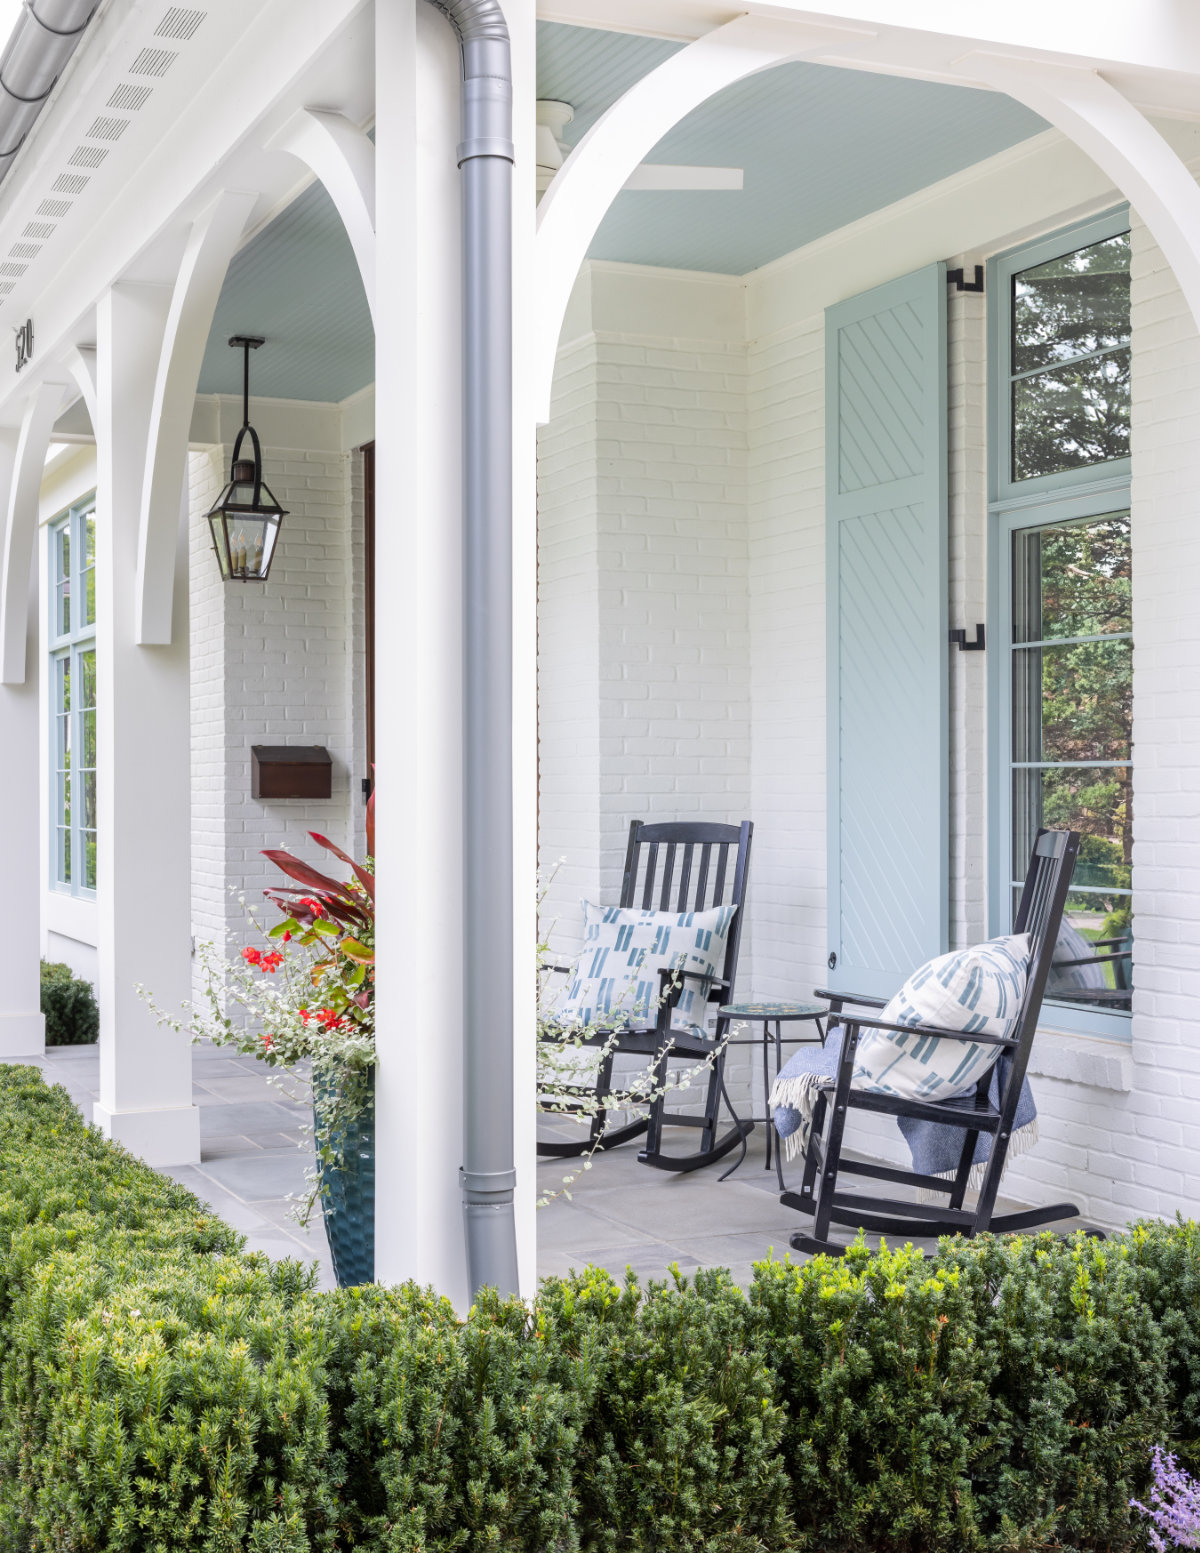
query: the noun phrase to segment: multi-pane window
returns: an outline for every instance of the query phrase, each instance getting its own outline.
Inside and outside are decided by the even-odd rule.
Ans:
[[[996,299],[993,515],[997,526],[1000,606],[996,733],[1001,761],[993,791],[999,830],[993,850],[994,905],[1001,927],[1011,919],[1039,828],[1074,828],[1083,838],[1046,996],[1067,1027],[1115,1030],[1130,1008],[1134,960],[1131,884],[1133,793],[1132,706],[1132,543],[1129,507],[1130,399],[1129,236],[1119,216],[1099,219],[1074,235],[1045,240],[995,263],[993,293]]]
[[[96,889],[96,674],[95,515],[91,501],[73,509],[50,529],[50,628],[49,633],[51,708],[51,876],[54,887],[75,894],[89,894]]]

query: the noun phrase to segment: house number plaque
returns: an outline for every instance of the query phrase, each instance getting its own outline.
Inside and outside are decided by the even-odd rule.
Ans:
[[[16,368],[18,372],[24,368],[32,358],[34,336],[32,319],[27,319],[25,323],[16,330],[15,342],[16,354]]]

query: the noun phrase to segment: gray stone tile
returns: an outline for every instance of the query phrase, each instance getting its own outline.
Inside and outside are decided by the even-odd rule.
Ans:
[[[262,1098],[256,1103],[210,1103],[200,1107],[200,1136],[242,1133],[258,1138],[263,1135],[294,1129],[298,1120],[312,1113],[269,1099],[272,1091],[264,1089]]]
[[[702,1181],[693,1176],[667,1176],[637,1191],[618,1188],[588,1192],[585,1203],[590,1210],[655,1236],[670,1235],[673,1244],[683,1237],[720,1233],[725,1228],[772,1231],[787,1213],[776,1200],[762,1192],[730,1182]]]
[[[279,1089],[269,1084],[264,1072],[262,1077],[252,1072],[234,1076],[209,1078],[206,1072],[199,1077],[199,1083],[209,1094],[226,1103],[258,1102],[267,1097],[278,1097],[290,1104],[303,1104],[309,1101],[299,1085],[289,1092]]]
[[[251,1154],[261,1151],[263,1144],[243,1135],[234,1134],[228,1135],[218,1134],[214,1135],[202,1135],[201,1146],[201,1162]]]
[[[299,1150],[265,1151],[205,1163],[204,1170],[218,1185],[244,1202],[253,1203],[264,1200],[284,1198],[290,1193],[303,1191],[308,1160]]]
[[[576,1256],[606,1249],[619,1246],[645,1245],[655,1243],[656,1236],[594,1213],[578,1202],[561,1198],[538,1210],[537,1225],[539,1251],[568,1252]]]
[[[539,1276],[566,1276],[573,1272],[581,1272],[587,1266],[602,1267],[619,1282],[623,1281],[627,1269],[632,1269],[643,1282],[670,1278],[669,1268],[674,1262],[683,1273],[694,1271],[699,1264],[675,1246],[653,1242],[647,1245],[636,1244],[599,1251],[594,1255],[580,1255],[558,1250],[543,1256],[539,1251]]]

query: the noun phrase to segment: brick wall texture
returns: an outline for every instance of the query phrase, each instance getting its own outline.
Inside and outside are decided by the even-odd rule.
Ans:
[[[262,903],[262,889],[283,878],[262,854],[263,848],[285,848],[316,861],[324,856],[307,835],[314,829],[347,850],[362,846],[361,779],[365,772],[362,664],[364,625],[361,457],[339,451],[264,449],[264,476],[288,513],[267,585],[220,583],[204,516],[223,483],[226,449],[215,448],[190,455],[192,586],[193,929],[198,940],[218,941],[224,932],[241,942],[247,934],[239,894],[250,904]],[[333,758],[332,795],[329,801],[257,800],[250,795],[252,745],[323,745]]]

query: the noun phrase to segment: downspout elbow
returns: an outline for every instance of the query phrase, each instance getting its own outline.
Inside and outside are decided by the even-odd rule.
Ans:
[[[451,22],[460,39],[462,58],[463,141],[458,150],[459,165],[477,156],[491,156],[513,162],[512,125],[513,103],[510,40],[502,9],[496,0],[430,0]]]

